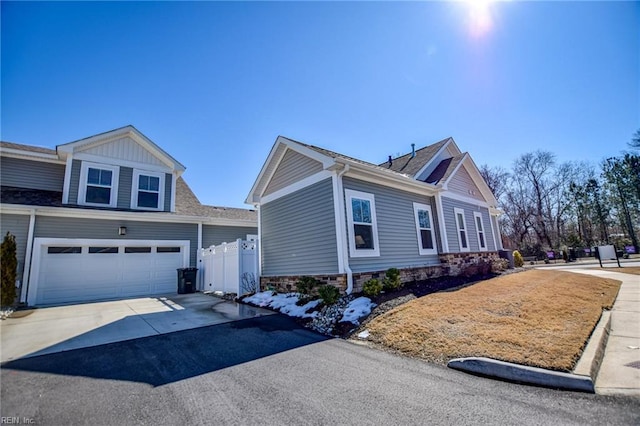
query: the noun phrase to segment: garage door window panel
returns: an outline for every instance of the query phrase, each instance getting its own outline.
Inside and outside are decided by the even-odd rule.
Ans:
[[[151,253],[151,247],[125,247],[125,253],[128,254],[136,254]]]
[[[52,246],[47,248],[47,253],[50,254],[80,254],[81,252],[81,247],[56,247]]]
[[[118,253],[118,247],[89,247],[89,251],[87,251],[91,254],[111,254]]]
[[[180,253],[181,251],[180,247],[157,247],[157,253]]]

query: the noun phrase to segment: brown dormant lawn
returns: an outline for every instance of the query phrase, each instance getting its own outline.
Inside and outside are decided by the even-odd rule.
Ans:
[[[600,317],[602,310],[611,308],[619,289],[620,281],[567,272],[544,270],[529,270],[488,280],[454,291],[437,293],[413,300],[377,317],[367,324],[370,341],[411,356],[442,363],[456,357],[479,356],[556,370],[571,371],[581,354],[583,347]]]

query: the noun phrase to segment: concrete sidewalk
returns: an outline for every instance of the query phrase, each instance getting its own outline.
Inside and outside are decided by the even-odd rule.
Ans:
[[[615,268],[591,269],[567,269],[568,272],[573,272],[620,280],[622,284],[616,300],[610,314],[610,331],[603,359],[595,383],[596,393],[606,395],[627,395],[640,396],[640,276],[612,271],[621,269]]]

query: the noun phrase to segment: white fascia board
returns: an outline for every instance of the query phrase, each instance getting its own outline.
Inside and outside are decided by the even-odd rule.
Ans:
[[[34,210],[36,215],[45,216],[115,220],[124,220],[145,222],[188,223],[202,223],[206,225],[236,226],[243,227],[256,227],[258,221],[221,218],[214,218],[203,216],[193,216],[177,215],[169,213],[157,213],[135,212],[115,211],[85,208],[51,207],[20,205],[13,205],[2,204],[0,207],[0,213],[5,214],[29,214]]]
[[[450,136],[445,143],[443,145],[432,157],[413,177],[414,179],[418,179],[418,178],[439,156],[453,141],[453,140]],[[457,145],[456,148],[457,150]]]
[[[265,175],[268,169],[269,164],[273,161],[276,155],[281,144],[280,139],[282,138],[279,136],[274,144],[271,149],[269,154],[262,167],[260,172],[253,185],[245,201],[246,204],[254,205],[258,201],[256,191],[257,193],[258,188],[264,179],[270,180],[272,176],[274,171],[273,170],[267,178]],[[279,163],[286,149],[278,155],[277,162]],[[266,188],[265,184],[262,189]]]
[[[281,136],[277,139],[282,140],[282,143],[286,144],[289,148],[317,161],[322,163],[324,169],[331,167],[335,162],[334,158],[323,154],[319,152],[301,144],[293,140]]]
[[[370,182],[421,195],[425,195],[432,196],[436,194],[438,190],[434,185],[424,182],[416,180],[411,177],[394,175],[376,170],[356,162],[348,162],[350,169],[345,175],[351,177]]]
[[[56,148],[59,154],[64,154],[71,153],[94,146],[100,145],[122,137],[128,136],[142,146],[172,170],[178,170],[182,172],[187,169],[178,161],[136,129],[135,127],[129,125],[124,127],[65,144],[59,145]]]
[[[309,176],[283,188],[270,194],[260,198],[259,204],[265,204],[300,190],[311,185],[321,181],[332,177],[333,173],[327,170],[323,170],[313,175]]]
[[[447,197],[445,198],[453,199],[467,203],[475,206],[487,208],[487,209],[491,209],[493,207],[485,201],[480,200],[452,192],[448,190],[442,190],[440,193],[442,197]]]
[[[0,153],[2,157],[22,159],[33,161],[43,162],[56,164],[60,164],[64,165],[65,161],[58,156],[59,155],[41,153],[30,151],[8,148],[0,148]]]

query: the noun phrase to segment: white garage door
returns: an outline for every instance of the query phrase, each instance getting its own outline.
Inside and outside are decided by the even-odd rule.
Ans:
[[[34,244],[34,268],[32,277],[37,277],[37,282],[31,282],[28,297],[30,305],[44,305],[173,293],[177,292],[177,268],[189,266],[189,241],[91,240],[45,239],[36,238]]]

